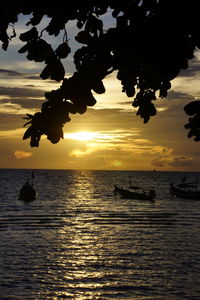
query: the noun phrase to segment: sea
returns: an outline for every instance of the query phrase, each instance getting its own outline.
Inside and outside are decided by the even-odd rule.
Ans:
[[[169,194],[169,183],[179,181],[185,176],[188,180],[193,181],[198,179],[200,173],[193,173],[149,171],[104,171],[70,170],[34,170],[34,186],[38,196],[33,202],[25,203],[17,198],[20,189],[26,180],[32,180],[32,170],[12,169],[0,169],[0,300],[61,299],[90,300],[148,300],[169,300],[200,299],[200,201],[175,198]],[[154,202],[142,200],[124,199],[114,193],[114,185],[128,186],[130,178],[134,185],[155,189],[157,195]]]

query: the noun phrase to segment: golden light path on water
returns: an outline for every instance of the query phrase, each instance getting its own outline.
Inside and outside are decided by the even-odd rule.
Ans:
[[[70,228],[68,222],[68,218],[64,217],[63,222],[67,225],[57,231],[57,248],[55,252],[50,251],[50,259],[56,267],[51,275],[56,279],[58,284],[63,285],[63,281],[67,283],[65,286],[65,291],[57,291],[57,297],[72,297],[72,291],[80,290],[76,297],[77,300],[101,299],[101,293],[103,289],[112,287],[114,283],[109,282],[108,278],[112,275],[109,269],[110,259],[113,248],[115,237],[110,236],[110,231],[100,232],[98,224],[95,224],[98,219],[92,214],[99,212],[100,216],[106,206],[106,204],[99,206],[99,201],[92,196],[96,193],[98,182],[91,176],[90,171],[85,171],[79,175],[78,171],[72,179],[73,184],[76,188],[72,188],[73,200],[70,204],[66,202],[66,211],[70,210],[74,212],[74,215]],[[58,277],[57,272],[59,268],[60,272],[60,277],[62,280],[58,283]],[[106,256],[108,259],[108,265],[107,267],[104,260]],[[106,247],[104,242],[110,240]],[[67,197],[67,193],[70,191],[66,191],[66,199]],[[49,239],[53,239],[51,235]],[[119,226],[117,231],[120,231]]]

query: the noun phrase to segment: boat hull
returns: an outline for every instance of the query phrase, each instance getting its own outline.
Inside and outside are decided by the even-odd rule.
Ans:
[[[155,193],[141,193],[127,190],[127,189],[117,187],[116,185],[115,188],[114,192],[124,198],[130,199],[143,200],[154,201],[155,195],[156,197]]]
[[[19,193],[19,200],[24,200],[22,201],[29,202],[35,200],[36,196],[36,192],[32,186],[33,185],[26,186],[28,185],[24,185],[21,189]]]
[[[172,184],[170,184],[170,194],[176,197],[180,198],[189,199],[200,200],[200,192],[199,190],[195,191],[188,191],[182,190],[182,189],[177,187]]]

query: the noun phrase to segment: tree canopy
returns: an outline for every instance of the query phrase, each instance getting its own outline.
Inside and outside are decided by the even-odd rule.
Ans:
[[[27,114],[25,126],[29,126],[24,135],[24,139],[31,138],[30,145],[38,148],[41,135],[45,134],[52,143],[57,143],[63,136],[63,127],[65,123],[70,121],[70,116],[77,113],[82,114],[86,112],[88,106],[93,106],[96,102],[93,91],[99,94],[105,93],[105,88],[102,80],[109,74],[115,71],[122,86],[122,91],[133,100],[132,106],[137,108],[137,113],[146,124],[157,112],[154,103],[156,99],[166,97],[171,87],[170,81],[177,77],[181,69],[187,69],[189,60],[193,58],[196,47],[200,49],[200,22],[198,1],[194,0],[189,1],[167,0],[125,0],[121,1],[109,0],[74,0],[72,1],[58,2],[39,3],[19,1],[12,5],[8,2],[1,5],[0,16],[0,39],[2,43],[2,49],[6,51],[9,45],[9,41],[16,36],[15,27],[19,14],[30,15],[29,21],[26,25],[32,26],[26,32],[22,32],[19,37],[24,44],[17,52],[25,53],[28,60],[46,63],[40,75],[42,79],[51,79],[62,83],[58,89],[45,93],[45,99],[40,111],[33,115]],[[190,117],[184,128],[189,129],[188,137],[194,137],[195,142],[200,140],[200,101],[193,101],[186,105],[184,110]],[[80,44],[73,57],[76,70],[72,76],[67,78],[62,61],[68,56],[71,51],[68,41],[68,25],[71,20],[75,21],[78,32],[74,39]],[[51,44],[42,37],[44,30],[51,36],[63,35],[63,42],[54,50]],[[115,25],[105,30],[102,16],[109,12],[115,20]],[[49,24],[39,32],[38,26],[46,15],[50,19]],[[10,25],[12,29],[12,34],[10,34]]]

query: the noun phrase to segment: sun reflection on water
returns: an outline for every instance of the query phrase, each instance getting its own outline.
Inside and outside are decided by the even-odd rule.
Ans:
[[[161,299],[161,295],[167,299],[169,295],[180,296],[185,299],[198,299],[199,293],[199,241],[200,218],[198,201],[193,202],[173,200],[167,196],[167,175],[157,174],[157,185],[162,184],[154,204],[130,199],[123,199],[113,195],[113,183],[119,182],[122,184],[127,182],[129,172],[61,171],[49,171],[41,170],[37,175],[39,198],[32,203],[26,204],[19,202],[6,192],[2,202],[0,237],[2,265],[0,275],[0,294],[2,299],[34,299],[78,299],[82,300],[139,299]],[[154,184],[151,173],[135,172],[135,179]],[[6,190],[13,190],[13,177],[8,173],[6,180],[9,184]],[[1,186],[6,187],[6,183]]]
[[[105,263],[105,245],[103,246],[102,240],[105,242],[104,232],[99,231],[99,226],[96,225],[94,221],[94,214],[98,215],[99,210],[94,196],[96,187],[98,184],[94,177],[91,176],[90,171],[81,173],[83,172],[74,172],[72,180],[71,197],[70,202],[66,202],[66,210],[72,209],[75,213],[71,219],[71,223],[69,227],[69,219],[62,218],[66,225],[58,230],[56,240],[57,238],[57,247],[56,251],[50,253],[50,259],[55,264],[55,274],[51,274],[58,281],[62,281],[65,287],[64,295],[67,296],[74,295],[74,291],[76,290],[76,299],[100,299],[101,290],[104,286],[109,285],[108,279],[110,275]],[[58,297],[64,294],[58,291],[58,292]]]

